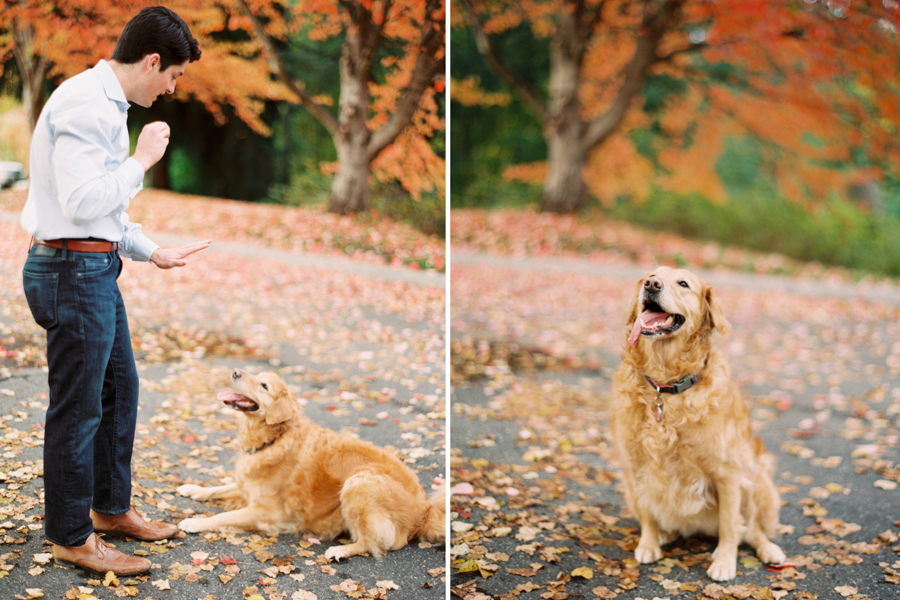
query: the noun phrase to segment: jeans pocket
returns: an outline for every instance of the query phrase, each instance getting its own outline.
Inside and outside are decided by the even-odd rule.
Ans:
[[[59,273],[42,273],[23,271],[23,286],[28,305],[37,324],[45,329],[50,329],[58,325],[57,302],[57,296]]]
[[[108,272],[111,266],[111,260],[109,254],[98,254],[94,255],[81,256],[77,260],[77,277],[81,279],[93,277]]]

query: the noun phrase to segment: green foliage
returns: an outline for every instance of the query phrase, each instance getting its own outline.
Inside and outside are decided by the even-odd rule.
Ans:
[[[446,238],[446,212],[445,203],[442,198],[434,194],[423,194],[420,200],[416,200],[411,196],[396,183],[389,184],[379,184],[374,187],[370,198],[371,208],[375,211],[388,217],[395,221],[407,223],[423,233],[436,236],[442,239]],[[422,263],[420,267],[427,268],[427,264]]]
[[[539,120],[488,68],[479,54],[471,31],[467,29],[452,29],[450,33],[451,76],[458,81],[472,75],[479,78],[483,89],[493,92],[504,91],[511,95],[511,103],[503,107],[467,107],[454,102],[450,109],[450,159],[451,165],[450,186],[454,196],[451,200],[453,206],[477,206],[472,203],[476,198],[492,199],[492,195],[484,182],[498,180],[504,168],[510,165],[545,160],[547,152]],[[498,52],[512,70],[538,90],[546,89],[546,82],[549,75],[548,40],[536,40],[527,25],[523,25],[494,37]],[[489,203],[481,206],[493,206]]]
[[[271,203],[302,207],[308,207],[327,204],[329,198],[333,177],[324,174],[313,164],[307,162],[306,169],[296,171],[292,174],[289,184],[276,184],[270,188],[266,201]]]
[[[621,201],[608,211],[609,215],[650,229],[663,230],[698,239],[710,240],[766,252],[777,252],[793,258],[900,277],[900,220],[865,213],[848,201],[832,198],[811,211],[790,202],[779,196],[758,189],[733,196],[725,203],[715,203],[696,195],[680,195],[656,190],[646,202],[638,206],[628,201]]]
[[[474,208],[498,208],[521,207],[540,204],[541,190],[540,186],[531,185],[515,181],[506,181],[497,175],[488,175],[474,180],[462,191],[458,191],[451,186],[451,209]]]
[[[395,221],[407,223],[423,233],[441,238],[445,238],[445,202],[436,194],[424,194],[420,200],[416,200],[396,183],[378,183],[373,186],[370,195],[371,209]],[[333,176],[325,175],[313,164],[308,164],[305,169],[294,173],[289,184],[279,184],[271,187],[266,201],[271,203],[302,207],[325,206],[329,200]],[[363,219],[369,218],[364,214],[359,217]]]
[[[687,82],[682,79],[676,79],[666,75],[652,75],[647,77],[642,87],[644,99],[643,109],[647,112],[657,112],[663,109],[671,94],[682,95],[687,91]]]

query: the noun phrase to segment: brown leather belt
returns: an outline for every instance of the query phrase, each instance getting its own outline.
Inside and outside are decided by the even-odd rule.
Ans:
[[[35,239],[32,243],[46,246],[57,249],[63,249],[63,244],[65,243],[69,251],[93,253],[106,253],[118,251],[118,242],[101,241],[77,239],[61,239],[41,241]]]

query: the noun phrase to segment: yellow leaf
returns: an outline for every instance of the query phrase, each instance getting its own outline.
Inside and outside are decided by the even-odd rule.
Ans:
[[[571,576],[576,577],[581,577],[588,580],[592,579],[594,574],[592,569],[588,567],[579,567],[571,572]]]
[[[108,571],[105,576],[103,583],[103,587],[118,586],[120,581],[115,577],[114,571]]]
[[[40,598],[44,596],[43,590],[38,588],[26,588],[25,590],[28,595],[27,598],[29,599]]]
[[[458,573],[465,573],[474,572],[479,570],[479,566],[475,560],[466,560],[456,566]]]
[[[479,459],[473,459],[470,463],[472,466],[477,468],[486,467],[489,465],[489,461],[485,459]]]

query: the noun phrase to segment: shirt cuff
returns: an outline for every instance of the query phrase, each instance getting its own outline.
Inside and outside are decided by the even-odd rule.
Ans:
[[[149,261],[152,254],[161,247],[142,233],[138,232],[131,236],[128,250],[124,250],[120,247],[119,254],[128,257],[135,261],[144,262]]]
[[[118,175],[122,176],[129,185],[133,188],[137,188],[142,185],[145,173],[143,167],[137,160],[132,157],[128,157],[115,171]]]

